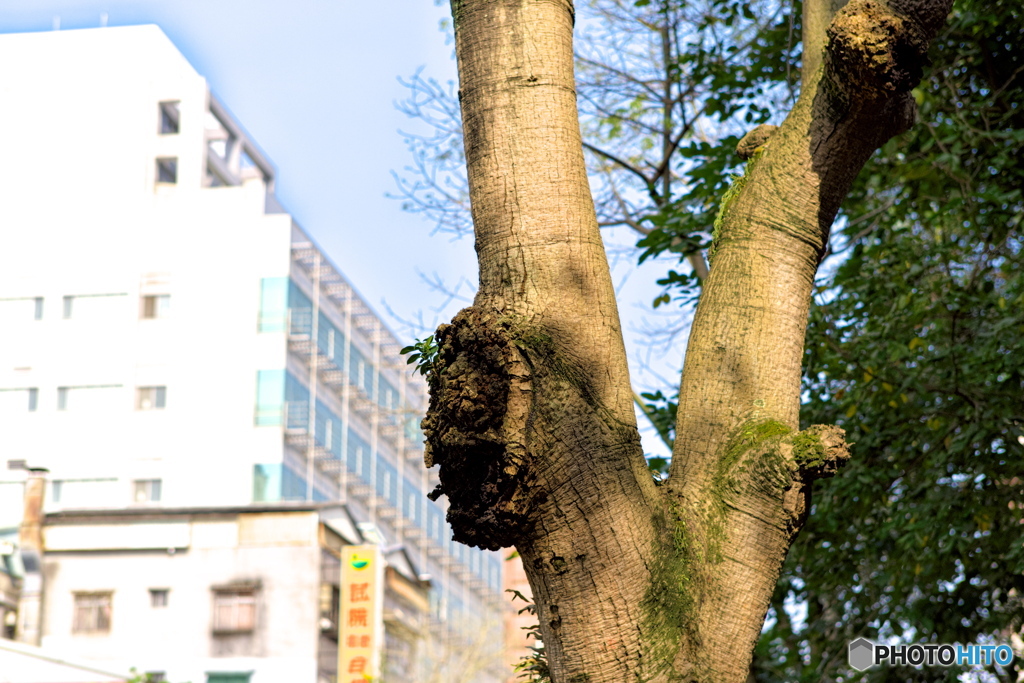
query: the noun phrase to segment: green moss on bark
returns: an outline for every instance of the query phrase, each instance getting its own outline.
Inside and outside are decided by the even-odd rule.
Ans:
[[[666,510],[653,520],[662,533],[651,567],[651,582],[642,605],[646,668],[642,680],[664,675],[673,681],[679,676],[671,670],[672,662],[683,641],[698,642],[697,616],[701,599],[714,585],[713,567],[722,561],[722,548],[725,542],[726,498],[739,492],[748,471],[756,480],[766,476],[778,476],[789,472],[777,444],[793,430],[781,422],[770,419],[750,419],[737,428],[722,450],[710,488],[701,508],[685,512],[677,503],[669,502]],[[687,674],[686,681],[701,681],[701,672],[708,669],[699,662],[692,662],[694,666]],[[687,520],[696,525],[698,529],[690,529]]]
[[[667,512],[658,512],[654,520],[656,527],[661,530],[661,540],[656,544],[651,570],[651,581],[643,601],[641,627],[643,631],[644,658],[638,680],[643,681],[664,675],[670,670],[684,636],[691,639],[696,633],[696,620],[699,596],[698,573],[702,564],[698,545],[691,536],[679,510],[673,503],[669,503]]]
[[[456,32],[459,27],[462,12],[463,0],[450,0],[451,10],[453,21],[453,28]]]
[[[708,251],[708,260],[711,261],[721,240],[722,234],[722,227],[729,214],[730,208],[734,201],[738,197],[745,185],[755,164],[760,158],[763,153],[763,148],[755,152],[748,160],[744,173],[732,177],[730,185],[723,194],[720,202],[718,211],[715,218],[711,235],[712,243]]]
[[[825,446],[819,435],[806,431],[802,431],[793,436],[792,441],[794,462],[802,469],[812,469],[822,467],[828,460]]]

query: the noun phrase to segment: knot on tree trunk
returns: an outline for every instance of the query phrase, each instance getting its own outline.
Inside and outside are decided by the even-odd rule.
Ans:
[[[771,137],[779,127],[771,124],[761,124],[756,127],[743,136],[737,144],[736,149],[737,155],[743,160],[748,160],[756,153],[761,151]]]
[[[794,461],[805,480],[827,478],[833,476],[850,458],[850,445],[845,440],[845,431],[836,425],[813,425],[807,429],[797,433],[791,437],[790,442]]]
[[[525,499],[523,484],[528,474],[527,449],[527,423],[532,402],[531,372],[520,349],[523,344],[544,342],[524,333],[509,317],[471,307],[458,313],[450,325],[441,325],[436,334],[438,353],[430,374],[431,395],[428,413],[421,424],[426,438],[425,460],[428,467],[438,463],[441,483],[430,496],[435,499],[443,492],[449,499],[447,518],[452,527],[455,541],[492,550],[513,545],[528,526],[529,502]]]
[[[853,0],[837,13],[828,29],[827,64],[842,89],[861,98],[877,99],[908,92],[919,82],[926,63],[929,42],[937,28],[935,17],[944,18],[951,4],[943,0],[936,1],[912,0],[885,2],[877,0]]]
[[[746,499],[764,504],[769,500],[781,501],[787,497],[787,493],[803,488],[813,480],[832,476],[849,460],[850,452],[843,429],[833,425],[814,425],[803,431],[794,432],[783,424],[771,419],[751,419],[741,424],[725,447],[715,479],[714,488],[719,496],[735,501]]]

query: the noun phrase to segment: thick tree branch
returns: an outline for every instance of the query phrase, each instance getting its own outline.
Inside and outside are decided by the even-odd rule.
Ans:
[[[801,76],[801,80],[805,88],[810,85],[822,62],[827,37],[826,32],[834,16],[849,0],[804,0],[802,15],[802,29],[803,49]]]
[[[712,539],[717,531],[707,522],[706,501],[723,500],[718,477],[737,434],[768,422],[791,432],[797,430],[803,341],[815,271],[827,245],[831,224],[854,178],[873,151],[913,122],[913,101],[908,91],[918,83],[928,46],[952,2],[852,0],[835,16],[827,30],[827,51],[784,124],[753,151],[745,174],[724,202],[715,228],[712,267],[693,322],[681,387],[674,455],[668,486],[678,502],[681,517],[697,538]],[[799,530],[800,516],[779,517],[786,508],[799,509],[799,502],[789,502],[774,514],[767,513],[763,494],[748,486],[745,493],[730,492],[728,507],[737,517],[724,525],[724,552],[714,574],[715,589],[706,590],[697,627],[702,648],[711,650],[718,680],[742,680],[792,534]],[[809,496],[809,482],[800,477],[786,493],[787,500]],[[759,607],[734,600],[739,590]],[[778,524],[783,518],[794,520],[791,528]]]
[[[467,167],[481,283],[473,305],[438,331],[439,354],[430,376],[431,402],[424,424],[428,462],[440,464],[440,491],[450,499],[448,517],[458,541],[489,548],[516,545],[529,576],[554,680],[627,681],[646,667],[641,631],[619,629],[618,622],[639,624],[657,538],[654,520],[658,497],[641,450],[614,290],[589,190],[576,107],[572,43],[573,5],[567,0],[461,0],[453,4]]]

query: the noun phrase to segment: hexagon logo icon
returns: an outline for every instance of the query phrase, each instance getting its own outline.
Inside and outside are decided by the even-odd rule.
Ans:
[[[874,644],[870,641],[864,638],[859,638],[848,645],[848,662],[851,667],[858,671],[863,671],[874,665]]]

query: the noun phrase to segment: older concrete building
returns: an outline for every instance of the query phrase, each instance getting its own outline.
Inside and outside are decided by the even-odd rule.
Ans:
[[[47,647],[105,663],[109,668],[139,667],[157,680],[228,682],[256,680],[336,680],[339,624],[338,606],[340,548],[361,540],[348,512],[338,505],[281,504],[265,506],[97,510],[55,513],[47,517],[45,562]],[[419,594],[421,610],[405,618],[425,621],[429,583],[420,580],[408,563],[395,560],[389,582]],[[417,623],[418,628],[408,639],[415,645],[427,625]],[[416,671],[402,671],[395,680],[416,680]],[[396,615],[385,613],[385,621],[398,621]]]
[[[145,652],[146,667],[171,671],[175,662],[195,681],[200,669],[208,679],[261,680],[335,680],[313,630],[287,620],[319,618],[321,544],[312,535],[300,544],[258,545],[249,534],[253,524],[275,534],[289,525],[260,527],[258,520],[290,506],[304,506],[308,530],[331,527],[318,505],[344,509],[360,540],[400,550],[414,586],[430,581],[424,629],[450,645],[482,632],[500,649],[503,607],[501,557],[451,543],[443,504],[426,499],[437,477],[423,468],[418,422],[425,406],[424,388],[397,353],[401,345],[353,287],[274,198],[275,169],[167,37],[154,25],[0,36],[0,91],[11,105],[0,108],[0,186],[4,187],[0,257],[0,447],[6,460],[49,468],[41,641],[97,658]],[[232,577],[247,575],[275,624],[294,623],[280,638],[261,631],[232,640],[210,625],[213,592],[237,579],[195,574],[197,585],[178,592],[188,609],[160,611],[160,590],[205,565],[190,564],[201,555]],[[0,529],[21,513],[22,480],[15,469],[0,473]],[[101,621],[110,612],[109,632],[100,638],[74,625]],[[175,637],[195,661],[158,661],[157,652],[176,653]],[[501,680],[503,672],[487,664],[473,680]],[[411,657],[404,643],[392,640],[393,659]],[[281,591],[288,575],[304,598]],[[273,608],[280,596],[294,605]],[[212,662],[231,659],[227,670]]]

